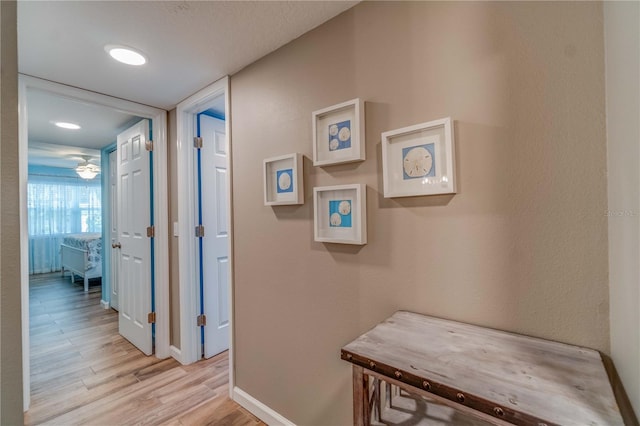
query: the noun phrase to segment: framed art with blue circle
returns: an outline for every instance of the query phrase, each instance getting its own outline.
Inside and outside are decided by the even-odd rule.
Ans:
[[[314,240],[319,242],[363,245],[367,243],[366,191],[366,184],[349,184],[314,188]]]
[[[302,154],[296,153],[276,157],[268,158],[263,161],[264,201],[264,206],[289,205],[304,204],[303,183],[303,163]]]
[[[365,160],[365,146],[364,101],[358,98],[312,112],[313,166],[324,166]]]
[[[381,133],[382,151],[382,164],[384,197],[388,198],[429,195],[456,194],[455,142],[453,120],[448,117],[443,119],[435,120]]]

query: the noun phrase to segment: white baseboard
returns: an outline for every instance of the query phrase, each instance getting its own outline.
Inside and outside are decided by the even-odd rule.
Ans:
[[[238,387],[234,387],[233,392],[233,400],[264,422],[271,426],[295,426],[295,424],[253,397]]]
[[[106,301],[102,300],[101,299],[100,303],[103,308],[104,309],[106,310],[110,308],[110,303]]]
[[[184,365],[183,361],[182,360],[182,354],[180,349],[172,345],[171,345],[169,349],[170,349],[170,356],[177,360],[179,362]]]

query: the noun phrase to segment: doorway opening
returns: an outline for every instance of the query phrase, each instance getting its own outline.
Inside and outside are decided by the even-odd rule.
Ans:
[[[226,76],[177,105],[178,150],[177,154],[178,198],[179,233],[180,319],[180,349],[172,348],[172,353],[182,364],[189,364],[229,348],[229,390],[232,397],[234,387],[233,348],[233,295],[231,205],[231,172],[229,106],[229,80]]]
[[[165,358],[169,356],[169,324],[167,263],[168,255],[167,215],[166,210],[167,201],[166,138],[166,111],[103,95],[27,76],[19,75],[19,144],[20,186],[21,266],[23,377],[23,386],[24,408],[26,412],[30,404],[30,388],[29,289],[29,243],[27,198],[28,166],[28,143],[29,139],[28,118],[29,111],[27,94],[31,91],[40,91],[76,102],[105,107],[152,120],[152,130],[155,140],[155,151],[152,159],[154,170],[152,195],[155,201],[153,209],[155,232],[152,245],[157,260],[151,267],[156,279],[156,286],[153,296],[155,300],[157,321],[155,327],[156,358]]]
[[[70,277],[71,284],[79,280],[86,293],[90,282],[99,285],[102,274],[101,241],[102,219],[101,181],[100,176],[100,151],[89,146],[82,147],[57,144],[56,142],[74,143],[73,138],[60,138],[54,131],[40,132],[38,123],[31,125],[33,132],[29,143],[28,166],[28,186],[27,197],[29,244],[29,274],[33,275],[57,272],[64,276]],[[57,112],[41,111],[35,107],[32,116],[44,117],[57,114]],[[44,98],[39,92],[34,98]],[[73,115],[68,108],[66,115]]]

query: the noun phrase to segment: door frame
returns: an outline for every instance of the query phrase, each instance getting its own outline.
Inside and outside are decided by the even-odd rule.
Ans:
[[[102,255],[103,259],[102,290],[101,305],[106,309],[112,308],[111,299],[112,282],[111,269],[111,263],[113,260],[111,256],[111,251],[108,249],[109,245],[106,241],[110,241],[111,215],[111,207],[110,192],[111,179],[109,174],[101,173],[102,185],[102,227],[103,251]],[[101,149],[101,166],[102,170],[110,170],[110,154],[118,149],[115,142]]]
[[[180,327],[180,349],[172,347],[172,355],[183,364],[190,364],[200,359],[199,353],[201,348],[200,329],[195,322],[199,312],[199,277],[198,279],[196,240],[194,233],[196,212],[196,184],[194,180],[195,172],[193,138],[195,134],[194,124],[197,114],[209,108],[214,100],[224,95],[225,111],[225,128],[228,150],[228,164],[229,178],[227,184],[229,232],[229,314],[230,318],[229,367],[229,395],[233,397],[234,377],[234,293],[232,193],[232,165],[231,120],[229,94],[229,77],[224,77],[181,102],[177,107],[177,165],[178,191],[179,255]]]
[[[28,410],[30,403],[29,296],[28,252],[27,200],[28,158],[28,119],[27,90],[32,89],[43,90],[65,98],[112,108],[134,115],[152,120],[152,130],[154,145],[153,165],[154,169],[153,183],[154,213],[156,232],[154,240],[154,252],[156,261],[154,262],[156,314],[157,319],[155,331],[155,356],[160,359],[170,357],[169,344],[169,336],[168,223],[167,144],[167,112],[164,110],[93,92],[20,74],[19,79],[19,169],[21,264],[22,346],[23,356],[23,384],[24,410]]]

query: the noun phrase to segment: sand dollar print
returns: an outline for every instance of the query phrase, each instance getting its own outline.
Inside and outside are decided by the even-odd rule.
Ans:
[[[330,217],[330,225],[336,227],[340,226],[342,222],[342,221],[341,217],[339,213],[332,213]]]
[[[433,165],[433,158],[431,153],[425,148],[420,146],[410,149],[405,155],[403,161],[403,169],[406,176],[410,178],[414,178],[426,176],[430,173]]]
[[[349,139],[351,135],[350,130],[348,127],[342,127],[339,131],[338,136],[339,140],[343,142],[345,142]]]
[[[286,190],[290,188],[291,184],[291,178],[289,174],[287,173],[283,173],[279,175],[278,184],[281,190]]]
[[[327,139],[329,151],[339,151],[345,149],[351,148],[351,129],[350,131],[351,121],[349,120],[344,120],[344,121],[333,123],[328,126],[328,139]]]
[[[351,205],[349,201],[345,200],[343,201],[341,201],[339,205],[338,210],[341,215],[348,215],[351,211]]]
[[[352,221],[352,211],[351,200],[329,200],[329,214],[328,219],[330,227],[350,228],[353,226]]]

